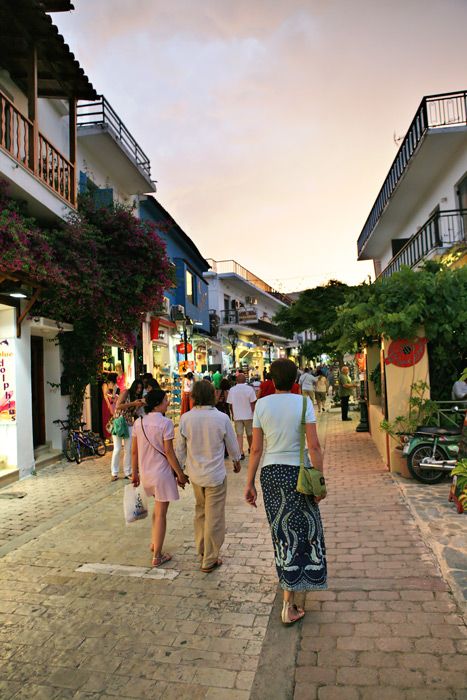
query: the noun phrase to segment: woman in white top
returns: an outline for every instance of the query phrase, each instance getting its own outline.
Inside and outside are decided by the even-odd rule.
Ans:
[[[240,453],[235,434],[228,416],[215,408],[215,392],[213,384],[205,379],[195,383],[192,394],[193,408],[181,417],[176,451],[179,462],[184,465],[193,488],[196,503],[194,525],[197,552],[201,560],[201,570],[205,573],[210,573],[222,564],[219,554],[225,535],[225,507],[227,484],[224,456],[225,446],[233,460],[235,473],[240,471]]]
[[[304,616],[305,612],[294,604],[294,592],[327,588],[327,574],[323,531],[317,499],[300,494],[296,489],[300,463],[300,437],[303,396],[290,393],[296,377],[296,366],[291,360],[281,359],[271,363],[270,371],[277,393],[257,400],[253,423],[253,439],[248,470],[248,476],[245,497],[249,504],[256,507],[257,493],[255,486],[255,477],[263,450],[263,439],[267,443],[261,473],[261,483],[265,508],[271,530],[275,556],[276,569],[283,592],[282,622],[289,625]],[[311,400],[306,398],[305,430],[309,454],[313,466],[322,471],[323,467],[321,449],[316,429],[316,420]]]

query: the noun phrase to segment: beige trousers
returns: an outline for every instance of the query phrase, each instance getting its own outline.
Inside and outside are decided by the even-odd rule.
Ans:
[[[191,482],[196,501],[194,524],[195,542],[198,554],[202,560],[202,568],[209,568],[216,563],[225,535],[225,507],[227,488],[227,477],[223,483],[214,487],[203,487]]]

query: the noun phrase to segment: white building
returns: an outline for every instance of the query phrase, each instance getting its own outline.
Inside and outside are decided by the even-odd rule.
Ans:
[[[222,357],[213,357],[212,364],[221,364],[223,369],[248,368],[251,373],[262,375],[264,368],[269,366],[274,359],[287,356],[295,346],[294,342],[284,337],[278,326],[273,321],[275,314],[282,308],[291,304],[287,296],[278,292],[265,282],[233,260],[220,261],[208,260],[212,269],[203,274],[209,285],[209,304],[211,319],[211,334],[220,338],[222,346]],[[235,362],[232,354],[235,346]]]
[[[96,92],[46,12],[29,0],[0,4],[0,25],[8,29],[3,33],[0,54],[0,177],[7,181],[10,196],[26,203],[28,213],[41,223],[52,225],[75,211],[77,190],[76,105],[78,99],[90,100],[98,98]],[[52,320],[28,316],[38,288],[24,275],[0,275],[0,365],[2,378],[0,400],[0,477],[16,478],[30,474],[44,456],[61,451],[62,441],[60,430],[52,421],[66,414],[67,399],[60,392],[61,365],[59,348],[53,340],[57,333],[57,324]],[[45,0],[40,5],[46,10],[50,7],[69,9],[67,1],[50,3]]]
[[[465,240],[465,226],[467,215],[467,91],[424,97],[404,138],[358,239],[358,260],[374,260],[375,275],[391,275],[403,265],[416,267],[423,261],[444,253]]]

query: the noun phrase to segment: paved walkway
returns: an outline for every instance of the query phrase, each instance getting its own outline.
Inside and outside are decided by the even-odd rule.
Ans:
[[[329,563],[329,591],[308,593],[306,603],[307,614],[302,624],[295,680],[294,700],[446,700],[467,698],[467,632],[457,604],[432,552],[425,542],[398,486],[385,469],[368,434],[355,434],[355,424],[332,420],[329,425],[325,460],[331,493],[322,506]]]
[[[122,482],[109,484],[108,457],[79,465],[60,465],[46,469],[38,477],[6,487],[0,493],[24,492],[24,499],[0,499],[0,523],[8,517],[15,530],[5,527],[0,563],[0,698],[143,698],[239,700],[262,698],[282,700],[370,700],[458,700],[467,698],[467,640],[458,606],[396,483],[385,470],[368,435],[354,433],[356,423],[341,423],[337,414],[322,417],[321,428],[327,426],[326,457],[330,494],[322,506],[329,561],[330,590],[307,595],[307,617],[292,629],[281,626],[269,535],[261,505],[254,511],[243,503],[244,468],[239,476],[229,472],[228,529],[223,568],[207,576],[197,570],[192,538],[193,498],[189,490],[178,503],[170,505],[167,549],[175,555],[170,565],[154,572],[149,569],[149,520],[126,527],[122,522]]]

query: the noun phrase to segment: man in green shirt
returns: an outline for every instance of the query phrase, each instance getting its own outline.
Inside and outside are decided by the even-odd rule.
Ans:
[[[221,372],[217,369],[215,373],[213,374],[212,378],[212,382],[215,388],[215,389],[219,389],[222,378],[223,378]]]
[[[346,366],[342,366],[339,378],[339,393],[341,404],[341,415],[343,421],[349,421],[353,419],[348,416],[349,400],[353,390],[357,385],[350,380],[349,373],[349,368]]]

